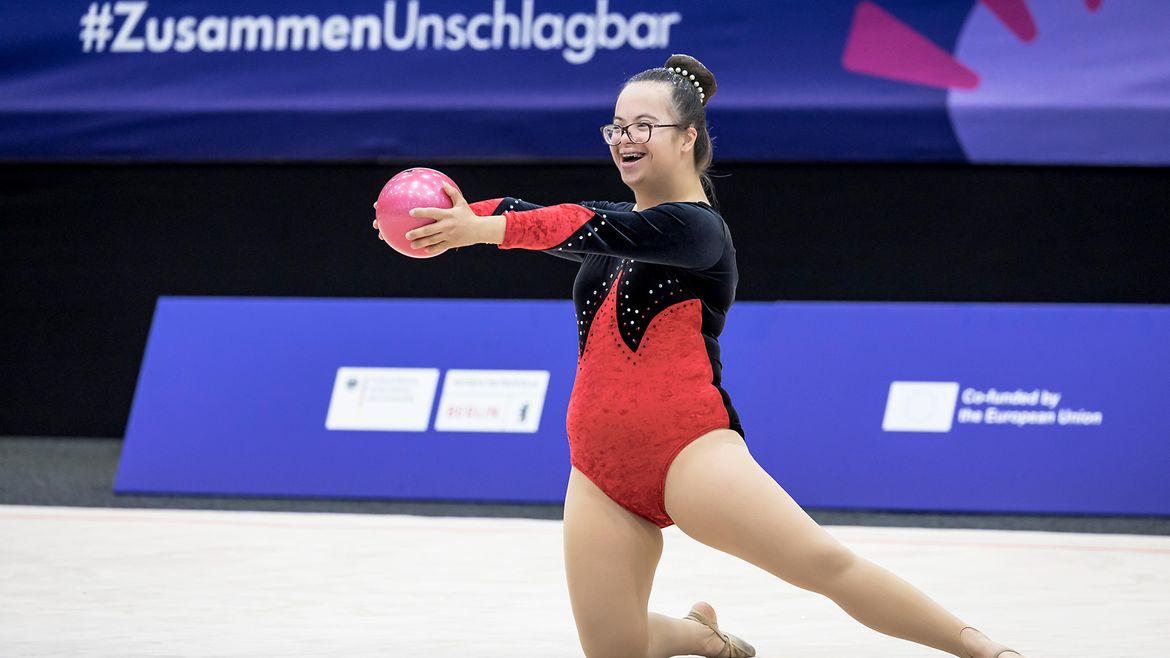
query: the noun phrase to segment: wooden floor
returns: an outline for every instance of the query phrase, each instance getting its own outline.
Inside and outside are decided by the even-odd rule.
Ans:
[[[109,656],[118,658],[185,656],[400,656],[541,657],[580,656],[562,574],[559,521],[359,515],[0,506],[0,656]],[[1170,537],[975,530],[884,528],[831,526],[827,529],[858,553],[908,579],[971,624],[1037,658],[1125,658],[1170,656]],[[696,542],[670,527],[651,603],[655,611],[682,616],[695,599],[714,603],[724,627],[755,644],[761,657],[906,658],[946,655],[869,631],[821,596],[800,590]]]

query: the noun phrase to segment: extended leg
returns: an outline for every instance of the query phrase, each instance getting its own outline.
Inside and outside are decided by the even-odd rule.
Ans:
[[[814,522],[750,455],[739,434],[722,429],[705,436],[684,449],[671,466],[666,483],[666,510],[683,532],[708,545],[741,558],[797,586],[828,596],[856,620],[882,633],[932,647],[965,658],[990,658],[1004,647],[968,632],[961,637],[960,632],[966,624],[912,585],[879,566],[854,554]]]

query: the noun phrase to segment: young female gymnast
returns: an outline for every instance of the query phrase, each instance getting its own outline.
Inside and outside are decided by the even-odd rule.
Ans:
[[[748,643],[719,629],[713,608],[699,601],[684,619],[648,612],[648,598],[663,543],[660,528],[675,524],[696,540],[745,560],[794,585],[829,597],[850,615],[870,628],[965,658],[989,658],[1016,653],[969,626],[901,578],[856,555],[817,525],[755,461],[744,443],[742,426],[721,381],[718,338],[733,300],[738,276],[730,231],[707,197],[712,150],[704,107],[717,90],[713,75],[693,57],[674,55],[662,66],[631,76],[617,99],[613,121],[600,129],[624,183],[634,192],[635,203],[599,202],[542,207],[510,197],[469,204],[449,185],[453,209],[416,208],[411,215],[437,220],[405,234],[413,246],[434,254],[477,243],[536,250],[580,262],[573,293],[578,329],[579,360],[566,423],[572,461],[564,512],[564,553],[571,604],[582,647],[589,658],[659,657],[689,655],[742,657],[756,654]]]

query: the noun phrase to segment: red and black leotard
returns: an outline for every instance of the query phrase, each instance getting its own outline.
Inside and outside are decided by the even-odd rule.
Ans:
[[[579,337],[579,359],[566,422],[572,464],[616,502],[663,528],[672,524],[664,505],[665,476],[673,458],[690,442],[713,429],[726,428],[745,434],[727,393],[721,386],[720,348],[717,340],[733,301],[738,277],[731,235],[722,217],[706,203],[673,202],[634,212],[632,203],[593,202],[542,207],[510,197],[471,204],[477,216],[505,215],[506,233],[500,248],[532,249],[580,262],[573,293]]]

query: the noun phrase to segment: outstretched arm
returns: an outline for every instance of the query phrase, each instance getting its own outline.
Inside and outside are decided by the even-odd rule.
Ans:
[[[479,242],[497,244],[502,248],[523,248],[577,256],[590,253],[607,255],[691,269],[703,269],[717,262],[723,251],[725,236],[722,220],[712,212],[696,204],[668,203],[641,211],[618,211],[592,208],[585,204],[562,204],[543,208],[508,198],[477,203],[474,211],[452,186],[447,189],[455,205],[450,209],[420,208],[411,211],[412,216],[436,219],[434,223],[409,231],[406,236],[416,248],[425,247],[429,253],[441,253],[447,249]],[[478,218],[475,211],[500,213]],[[494,202],[496,210],[486,210]]]
[[[473,213],[482,218],[488,218],[502,216],[507,212],[537,210],[543,208],[543,206],[512,197],[505,197],[470,203],[469,205]],[[577,262],[581,262],[583,258],[582,254],[550,248],[541,250],[545,253],[565,259]],[[493,244],[500,244],[500,242],[489,242]],[[491,220],[495,223],[499,220]]]

